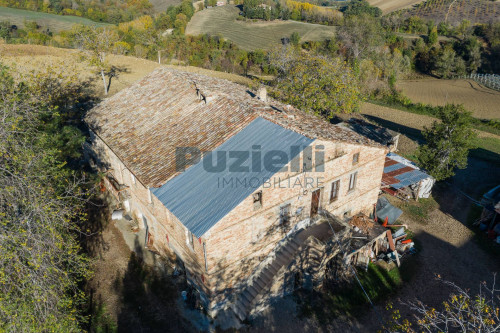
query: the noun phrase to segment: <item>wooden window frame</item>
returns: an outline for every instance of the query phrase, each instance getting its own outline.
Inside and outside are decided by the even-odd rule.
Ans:
[[[340,191],[340,179],[339,179],[337,180],[336,180],[331,183],[330,202],[331,203],[337,201],[339,197]],[[335,197],[334,194],[334,187],[335,189]]]

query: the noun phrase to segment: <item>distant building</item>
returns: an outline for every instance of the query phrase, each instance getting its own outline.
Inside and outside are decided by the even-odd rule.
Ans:
[[[227,4],[227,2],[225,1],[217,1],[216,6],[223,6]]]

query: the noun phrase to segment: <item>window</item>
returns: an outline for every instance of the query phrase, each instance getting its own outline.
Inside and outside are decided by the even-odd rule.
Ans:
[[[337,200],[339,195],[340,181],[341,180],[337,180],[332,183],[330,198],[330,202],[333,202]]]
[[[280,207],[280,225],[286,225],[290,220],[290,218],[291,204],[287,204],[285,205]]]
[[[360,152],[356,153],[353,155],[353,159],[352,164],[354,165],[358,163],[359,161],[359,157],[360,153],[358,153]]]
[[[357,178],[357,173],[359,172],[355,172],[350,175],[349,184],[348,192],[349,192],[355,189]]]
[[[193,234],[188,230],[186,230],[186,244],[192,249],[194,249]]]
[[[260,191],[253,194],[253,200],[254,210],[257,210],[261,208],[262,206],[262,191]]]

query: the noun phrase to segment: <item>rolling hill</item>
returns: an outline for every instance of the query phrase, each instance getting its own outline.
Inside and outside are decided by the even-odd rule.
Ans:
[[[238,7],[230,5],[223,6],[206,9],[195,13],[188,25],[185,34],[192,35],[208,34],[213,35],[221,35],[225,38],[232,41],[241,48],[247,50],[263,49],[267,50],[277,46],[281,45],[281,38],[290,36],[293,32],[297,32],[301,37],[301,41],[318,41],[332,38],[335,33],[335,27],[292,21],[283,21],[279,20],[268,22],[262,21],[254,22],[237,20],[240,11]]]
[[[8,21],[18,26],[22,27],[25,20],[31,21],[35,21],[43,28],[48,28],[54,32],[58,32],[62,30],[69,30],[74,25],[78,24],[98,26],[104,26],[109,24],[105,23],[95,22],[89,19],[75,16],[67,16],[45,13],[5,7],[0,7],[0,21]]]

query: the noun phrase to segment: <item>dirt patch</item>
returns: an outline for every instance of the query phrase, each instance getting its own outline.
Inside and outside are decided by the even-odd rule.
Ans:
[[[103,222],[96,222],[95,226],[100,226],[90,241],[88,249],[94,260],[93,265],[94,275],[87,285],[90,294],[91,309],[89,331],[147,332],[190,332],[194,329],[182,316],[178,304],[180,296],[180,290],[185,288],[185,280],[180,276],[175,278],[169,269],[164,268],[172,266],[156,262],[154,266],[146,265],[143,259],[146,253],[144,247],[137,244],[134,253],[124,239],[123,234],[116,226],[114,221],[109,220],[110,210],[105,206],[101,206],[97,215]]]

